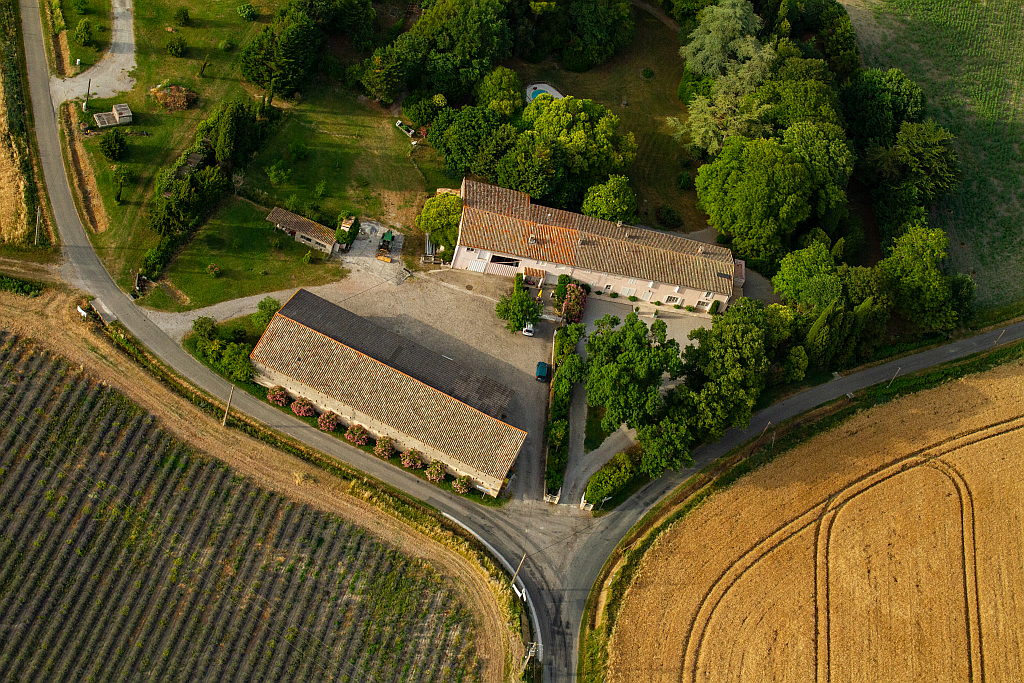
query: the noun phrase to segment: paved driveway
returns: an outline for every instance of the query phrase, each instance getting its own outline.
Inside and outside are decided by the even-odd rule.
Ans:
[[[129,91],[134,87],[136,80],[129,75],[136,67],[133,25],[133,7],[132,0],[113,0],[112,5],[113,16],[110,48],[97,64],[77,76],[61,79],[56,76],[50,76],[50,96],[54,110],[64,101],[85,96],[87,87],[90,82],[93,95],[102,98],[112,97],[118,93]]]
[[[349,268],[368,272],[384,280],[397,284],[405,280],[408,275],[401,257],[404,235],[391,228],[394,238],[390,251],[391,263],[385,262],[376,258],[381,236],[389,229],[377,222],[366,220],[361,225],[359,234],[348,252],[342,255],[342,264]]]

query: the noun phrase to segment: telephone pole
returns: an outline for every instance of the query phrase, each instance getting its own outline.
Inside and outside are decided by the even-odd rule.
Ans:
[[[232,385],[229,393],[229,397],[227,402],[225,411],[224,416],[222,422],[222,426],[226,426],[226,422],[230,409],[234,386]]]

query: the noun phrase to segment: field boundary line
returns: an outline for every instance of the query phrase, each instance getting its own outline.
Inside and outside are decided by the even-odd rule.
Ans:
[[[705,594],[691,623],[682,654],[682,668],[685,681],[696,681],[701,646],[717,607],[739,579],[765,556],[813,524],[826,524],[824,517],[829,516],[823,542],[816,554],[816,559],[824,556],[824,569],[816,569],[816,586],[815,609],[819,609],[823,598],[825,613],[824,640],[821,636],[821,615],[816,615],[817,680],[821,683],[830,680],[829,661],[830,654],[829,635],[827,569],[828,547],[832,526],[839,512],[848,502],[881,483],[921,465],[930,465],[946,454],[1012,432],[1024,430],[1024,416],[1015,416],[937,441],[879,467],[857,478],[840,491],[832,494],[774,530],[752,546],[722,572]],[[977,606],[977,578],[974,542],[973,499],[971,495],[970,528],[975,588],[972,592]],[[984,680],[980,651],[980,614],[973,622],[968,613],[967,629],[977,624],[977,638],[968,637],[969,643],[978,642],[980,680]],[[963,539],[964,547],[965,583],[972,582],[966,575],[967,551],[966,530]],[[817,588],[824,575],[824,597],[819,597]],[[951,480],[960,495],[961,491],[953,477],[936,467]],[[970,659],[975,660],[974,646],[970,645]],[[718,594],[708,609],[713,594]],[[813,521],[805,520],[809,516],[815,517]],[[823,657],[821,651],[824,646],[826,650]]]

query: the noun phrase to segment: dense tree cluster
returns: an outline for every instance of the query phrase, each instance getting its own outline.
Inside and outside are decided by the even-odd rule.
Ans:
[[[440,249],[443,258],[450,260],[454,252],[454,248],[458,238],[458,229],[462,213],[462,203],[461,198],[453,194],[441,193],[427,200],[422,211],[416,220],[416,224],[419,229],[430,236],[431,241],[444,249]]]
[[[308,80],[320,56],[320,49],[327,34],[344,33],[352,35],[358,42],[365,43],[375,14],[369,0],[292,0],[279,10],[270,24],[265,26],[243,49],[240,58],[242,74],[249,81],[277,93],[290,94]]]
[[[573,210],[579,209],[589,188],[596,184],[611,183],[603,192],[603,197],[613,203],[603,205],[602,212],[624,211],[630,213],[629,189],[619,180],[610,180],[610,176],[621,172],[636,156],[636,143],[632,133],[620,133],[618,118],[604,107],[591,101],[568,97],[556,100],[549,95],[538,96],[520,112],[511,103],[522,100],[522,90],[517,79],[505,73],[495,86],[485,90],[480,104],[459,109],[444,108],[434,118],[428,132],[428,140],[445,158],[448,173],[455,177],[472,174],[492,183],[529,193],[534,200]],[[604,202],[594,197],[592,207]]]

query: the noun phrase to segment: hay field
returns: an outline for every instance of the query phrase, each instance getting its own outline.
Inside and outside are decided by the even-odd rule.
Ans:
[[[1021,516],[1024,511],[1024,485],[1019,474],[1024,457],[1024,363],[1018,361],[868,410],[776,459],[709,500],[662,535],[649,552],[623,602],[609,645],[609,681],[1018,681],[1024,679],[1024,594]]]

